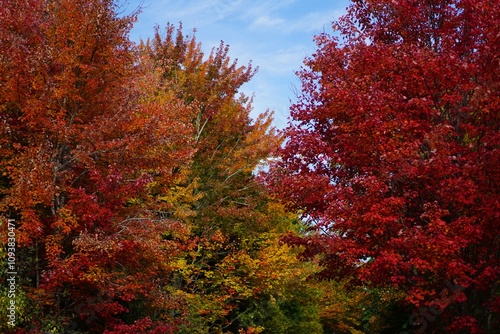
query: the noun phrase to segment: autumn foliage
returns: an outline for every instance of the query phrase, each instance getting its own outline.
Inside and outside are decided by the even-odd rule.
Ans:
[[[259,333],[271,327],[293,332],[310,325],[320,328],[315,301],[305,296],[315,288],[305,281],[317,270],[315,264],[305,264],[297,259],[297,249],[279,242],[279,233],[292,229],[296,218],[272,200],[253,174],[257,167],[282,141],[271,127],[271,115],[268,111],[252,121],[250,99],[238,93],[239,86],[250,80],[255,71],[251,66],[239,66],[228,57],[228,46],[222,44],[206,57],[194,36],[184,36],[182,29],[167,25],[164,35],[158,27],[153,39],[136,45],[127,38],[137,14],[122,16],[120,6],[111,0],[3,1],[0,11],[0,123],[0,206],[3,228],[7,231],[7,219],[15,221],[17,249],[16,326],[0,323],[1,332],[32,333],[197,333],[218,332]],[[2,284],[2,319],[11,300]],[[2,249],[2,273],[7,272],[6,254]],[[7,245],[6,234],[2,234],[2,244]]]
[[[497,2],[456,0],[412,1],[377,1],[353,1],[347,15],[333,26],[341,33],[342,40],[324,33],[316,36],[317,50],[298,74],[302,82],[302,93],[291,109],[292,122],[284,132],[287,139],[267,179],[268,184],[289,207],[300,211],[310,227],[310,233],[306,238],[290,237],[289,242],[307,246],[304,256],[321,255],[324,268],[321,276],[327,279],[350,279],[353,285],[383,288],[395,288],[403,292],[399,303],[415,307],[415,314],[406,316],[406,323],[398,330],[435,333],[494,333],[500,328],[498,282],[500,274],[498,226],[500,214],[499,189],[499,105],[500,6]]]
[[[343,39],[323,33],[315,37],[317,49],[299,73],[303,91],[291,108],[292,123],[282,132],[273,129],[271,111],[251,119],[252,99],[238,92],[258,70],[249,64],[243,67],[229,57],[229,47],[222,42],[206,54],[194,35],[172,25],[155,29],[151,38],[136,44],[127,36],[139,13],[126,14],[118,1],[108,0],[4,0],[0,7],[0,211],[2,231],[0,257],[2,277],[8,277],[8,222],[15,222],[16,248],[16,294],[10,297],[7,284],[0,285],[0,333],[397,333],[496,333],[500,328],[499,265],[499,84],[500,6],[493,1],[440,0],[354,1],[345,16],[333,25]],[[6,323],[6,306],[16,302],[16,326]],[[261,167],[273,155],[269,166]]]

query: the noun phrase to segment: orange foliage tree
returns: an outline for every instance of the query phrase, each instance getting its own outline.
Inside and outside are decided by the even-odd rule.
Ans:
[[[167,104],[142,100],[135,53],[127,35],[136,15],[118,17],[116,5],[111,0],[65,0],[51,1],[31,0],[22,2],[3,1],[0,11],[0,47],[2,54],[0,61],[0,119],[2,126],[0,130],[1,210],[17,222],[17,242],[21,256],[19,266],[19,282],[31,302],[20,312],[24,314],[25,328],[35,330],[61,330],[70,328],[100,332],[124,321],[123,312],[128,312],[133,320],[135,303],[145,310],[136,319],[143,318],[141,323],[148,322],[148,305],[164,295],[157,288],[161,280],[168,279],[168,259],[179,250],[160,238],[163,231],[180,228],[170,220],[159,219],[151,208],[148,185],[156,179],[167,185],[172,179],[172,169],[186,163],[192,155],[191,138],[192,128],[184,118],[189,113],[185,105],[172,98]],[[163,333],[172,329],[165,324]]]

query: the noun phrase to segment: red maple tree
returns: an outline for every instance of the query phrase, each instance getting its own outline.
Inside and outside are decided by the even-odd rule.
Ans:
[[[287,140],[266,178],[268,185],[292,208],[299,210],[312,229],[309,237],[289,240],[306,246],[305,256],[321,255],[326,268],[322,274],[326,278],[352,277],[364,285],[397,287],[406,293],[406,302],[417,307],[431,307],[436,317],[425,320],[429,330],[456,332],[467,329],[474,333],[482,329],[492,333],[499,328],[500,299],[498,295],[499,263],[500,173],[499,136],[500,78],[500,4],[491,1],[445,0],[420,1],[408,0],[356,0],[333,27],[341,33],[343,41],[324,33],[316,36],[317,50],[298,74],[302,82],[302,92],[291,110],[292,121],[284,131]],[[445,287],[445,283],[456,288],[454,293]]]

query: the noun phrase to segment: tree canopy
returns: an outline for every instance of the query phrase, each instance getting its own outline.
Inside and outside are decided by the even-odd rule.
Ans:
[[[356,333],[496,333],[500,330],[499,251],[500,188],[499,127],[500,4],[486,0],[355,0],[333,27],[340,37],[322,33],[314,38],[317,48],[298,73],[303,88],[291,108],[291,120],[286,130],[275,130],[270,110],[251,118],[252,99],[239,91],[258,71],[251,63],[242,66],[229,57],[229,46],[222,42],[206,54],[196,37],[171,24],[154,29],[151,38],[134,44],[128,35],[139,13],[124,14],[114,0],[4,0],[0,8],[0,267],[4,283],[0,287],[1,333]]]
[[[301,212],[311,231],[308,237],[290,237],[290,242],[307,246],[306,256],[322,254],[323,277],[329,279],[351,278],[356,285],[396,288],[404,292],[404,302],[420,310],[427,308],[428,318],[417,310],[418,321],[410,321],[414,329],[437,333],[494,332],[499,328],[499,204],[499,67],[500,5],[489,1],[446,0],[426,1],[353,0],[347,15],[334,25],[341,34],[341,39],[324,33],[316,36],[317,52],[305,61],[305,66],[298,74],[302,82],[302,92],[291,108],[292,123],[284,130],[286,142],[267,178],[268,184],[289,207]]]

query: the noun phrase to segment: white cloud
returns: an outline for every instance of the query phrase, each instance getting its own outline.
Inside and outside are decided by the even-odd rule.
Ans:
[[[287,22],[285,20],[281,18],[272,18],[266,15],[262,15],[258,17],[257,17],[253,23],[252,22],[251,28],[268,28],[276,26],[279,26]]]
[[[280,17],[274,17],[266,14],[256,17],[250,27],[253,30],[266,30],[270,28],[277,29],[272,33],[281,34],[291,34],[299,32],[305,32],[312,33],[331,29],[331,23],[340,17],[345,12],[337,10],[332,11],[324,12],[313,12],[303,16],[292,18],[286,20]]]

